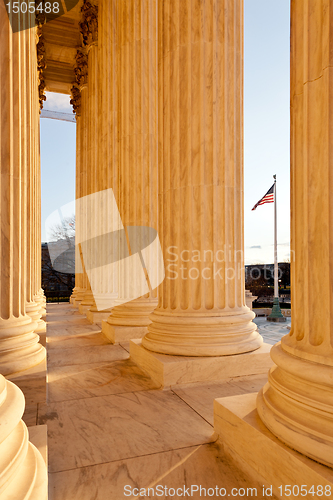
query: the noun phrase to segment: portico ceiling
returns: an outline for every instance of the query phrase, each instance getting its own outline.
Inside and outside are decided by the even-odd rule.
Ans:
[[[45,81],[47,91],[70,94],[70,90],[75,79],[74,72],[75,57],[77,48],[81,46],[81,39],[79,30],[80,12],[83,0],[80,0],[75,7],[65,14],[56,19],[46,23],[42,29],[45,45],[45,57],[47,66],[43,74]]]

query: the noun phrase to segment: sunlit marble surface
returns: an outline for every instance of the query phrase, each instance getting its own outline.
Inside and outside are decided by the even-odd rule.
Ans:
[[[232,462],[216,444],[213,426],[213,402],[215,398],[258,390],[265,382],[266,376],[235,378],[225,383],[188,384],[163,391],[129,359],[129,343],[110,345],[96,325],[91,325],[70,306],[64,304],[48,306],[48,326],[47,337],[48,365],[47,404],[38,403],[38,425],[47,424],[50,480],[50,492],[53,500],[99,500],[124,498],[124,485],[144,487],[160,484],[171,487],[180,487],[197,483],[203,486],[238,487],[253,484]]]
[[[51,402],[85,398],[153,389],[160,387],[155,383],[138,368],[133,362],[128,359],[120,359],[122,360],[105,363],[96,363],[54,367],[50,368],[48,376],[48,401]]]
[[[127,484],[131,489],[155,487],[160,486],[170,488],[189,488],[193,485],[199,485],[203,488],[225,488],[229,493],[233,487],[242,488],[257,487],[258,491],[256,498],[262,499],[262,485],[258,485],[245,474],[238,469],[216,444],[202,445],[144,456],[88,467],[52,474],[51,492],[53,500],[71,500],[75,499],[86,500],[102,500],[113,499],[118,500],[124,498],[124,488]],[[158,497],[164,499],[171,497],[163,495]],[[198,492],[191,498],[199,498]],[[139,497],[133,496],[128,496],[132,499]],[[243,498],[237,495],[232,498]]]
[[[253,321],[257,324],[260,335],[261,335],[266,343],[273,345],[280,341],[283,336],[288,334],[290,330],[291,326],[291,318],[286,318],[286,323],[276,323],[267,321],[266,317],[256,317]]]
[[[236,378],[222,383],[214,383],[198,385],[199,384],[189,384],[182,386],[175,386],[171,387],[172,391],[174,392],[208,422],[212,425],[214,424],[214,415],[212,401],[217,397],[223,397],[242,394],[250,392],[258,392],[267,381],[267,375],[255,375],[253,376]]]

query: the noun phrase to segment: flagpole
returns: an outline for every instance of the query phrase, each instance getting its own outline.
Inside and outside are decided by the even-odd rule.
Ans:
[[[276,175],[273,175],[274,181],[274,297],[279,299],[278,278],[278,269],[277,248],[277,209],[276,188]]]
[[[277,208],[276,185],[276,175],[273,176],[274,180],[274,294],[273,307],[271,313],[267,318],[268,321],[279,322],[283,322],[287,320],[283,315],[280,308],[279,299],[278,276],[278,270],[277,247]]]

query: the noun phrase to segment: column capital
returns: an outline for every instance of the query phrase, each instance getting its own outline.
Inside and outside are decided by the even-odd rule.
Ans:
[[[73,107],[73,112],[77,115],[75,116],[80,116],[81,114],[81,93],[80,89],[76,83],[74,83],[71,89],[71,96],[70,103]]]
[[[77,50],[76,58],[75,56],[76,63],[74,68],[74,72],[76,79],[77,84],[80,86],[87,84],[88,74],[88,57],[86,52],[85,49],[81,48]]]
[[[43,103],[46,99],[45,92],[46,85],[44,77],[44,71],[47,67],[46,63],[45,54],[45,40],[42,31],[42,21],[39,21],[36,17],[36,22],[39,22],[36,29],[37,41],[36,47],[37,51],[37,58],[38,80],[39,104],[41,110],[43,107]]]
[[[82,19],[79,25],[80,30],[82,38],[82,44],[87,47],[97,42],[98,36],[98,7],[94,4],[87,0],[84,0],[81,10]]]

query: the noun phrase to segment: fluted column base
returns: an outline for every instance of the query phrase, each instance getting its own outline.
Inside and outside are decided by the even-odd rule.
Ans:
[[[72,304],[76,297],[79,290],[79,287],[74,287],[71,295],[69,300],[70,304]]]
[[[91,307],[95,305],[94,297],[92,291],[90,290],[86,290],[84,294],[83,299],[80,303],[79,306],[79,313],[85,315],[86,313],[90,308]]]
[[[332,470],[302,455],[279,441],[263,424],[258,416],[256,408],[256,392],[214,399],[214,429],[219,441],[225,451],[241,469],[245,469],[252,478],[257,480],[260,485],[265,485],[261,491],[266,493],[262,498],[269,498],[273,496],[278,499],[285,500],[288,496],[295,499],[303,497],[308,499],[330,497],[333,489],[333,477]]]
[[[32,321],[30,317],[27,315],[16,318],[13,317],[7,320],[0,320],[0,374],[7,376],[31,368],[42,362],[46,355],[45,348],[39,344],[39,335],[34,332],[37,327],[37,323]]]
[[[74,308],[78,308],[80,304],[84,299],[84,297],[87,291],[85,288],[78,287],[76,292],[76,296],[73,298],[72,305]]]
[[[41,333],[46,331],[46,325],[45,321],[41,319],[42,315],[42,309],[39,303],[35,300],[34,301],[28,302],[26,304],[26,312],[28,316],[30,316],[31,320],[36,323],[36,327],[34,331],[37,333]],[[36,297],[35,295],[34,300]]]
[[[44,292],[45,291],[41,288],[37,293],[34,298],[35,301],[39,304],[41,308],[42,318],[45,318],[46,316],[46,298]]]
[[[270,370],[268,382],[260,392],[257,399],[257,407],[260,418],[269,430],[285,444],[310,458],[333,468],[333,366],[325,365],[289,354],[283,348],[283,344],[279,343],[272,348],[271,355],[273,361],[276,365]]]
[[[152,312],[157,306],[157,299],[141,297],[132,301],[114,307],[110,316],[102,324],[102,332],[111,343],[115,343],[132,339],[141,339],[148,331],[147,327],[151,324],[150,316]]]
[[[47,471],[45,463],[40,453],[29,441],[29,437],[27,427],[21,419],[24,411],[25,403],[23,394],[17,386],[0,376],[0,482],[0,498],[4,500],[8,499],[23,500],[47,500]]]
[[[110,315],[112,311],[112,307],[110,307],[110,303],[113,303],[116,298],[116,294],[102,294],[99,296],[95,294],[95,298],[98,303],[99,307],[105,302],[105,309],[98,309],[95,302],[86,313],[87,320],[92,324],[101,324],[103,320],[107,320]]]
[[[40,317],[37,321],[37,327],[35,331],[37,333],[42,333],[46,332],[46,322],[42,319],[44,315],[45,318],[46,316],[46,309],[44,305],[44,301],[43,296],[39,293],[34,296],[34,302],[38,305],[39,309],[38,312],[40,316]]]
[[[172,356],[153,352],[144,348],[141,339],[131,339],[130,344],[130,359],[137,365],[157,383],[162,387],[167,387],[179,384],[198,383],[208,383],[216,381],[226,381],[235,377],[249,376],[253,375],[266,374],[273,364],[270,355],[271,346],[267,344],[263,344],[259,349],[239,355],[219,356],[195,356],[191,357],[187,356]]]
[[[254,301],[258,298],[255,296],[253,296],[250,290],[245,290],[245,302],[247,307],[252,310],[252,306],[253,302]]]
[[[152,322],[148,328],[148,332],[143,339],[142,344],[146,349],[159,353],[186,356],[220,356],[244,353],[256,350],[264,343],[253,320],[256,315],[245,306],[243,308],[214,315],[207,313],[192,313],[186,312],[182,314],[155,310],[150,317]]]

